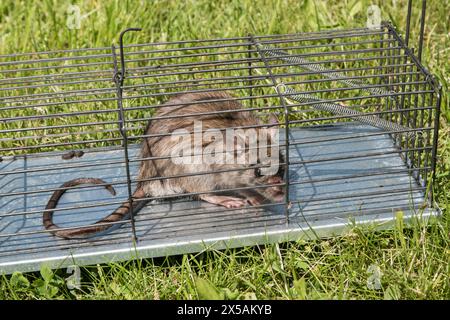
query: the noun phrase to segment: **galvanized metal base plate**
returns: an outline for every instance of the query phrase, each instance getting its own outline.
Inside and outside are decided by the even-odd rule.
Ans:
[[[66,240],[55,237],[44,231],[42,224],[42,212],[51,194],[40,192],[0,198],[0,273],[11,273],[15,271],[36,271],[43,262],[53,268],[109,262],[144,257],[155,257],[201,251],[210,247],[227,248],[297,239],[301,237],[330,236],[338,234],[349,226],[349,222],[379,224],[388,226],[395,216],[395,212],[402,210],[406,219],[418,214],[425,217],[436,213],[431,209],[423,209],[424,195],[415,180],[411,178],[389,135],[366,135],[382,131],[373,127],[351,123],[308,128],[292,129],[290,155],[292,164],[289,173],[291,181],[297,181],[290,188],[290,198],[294,201],[287,224],[283,205],[267,210],[250,208],[229,210],[207,203],[184,198],[156,203],[150,203],[138,213],[136,220],[137,242],[133,243],[129,223],[103,235],[86,240]],[[0,178],[0,193],[9,193],[40,190],[59,187],[62,182],[78,177],[97,177],[109,182],[125,181],[126,177],[122,151],[88,152],[82,157],[68,160],[75,164],[90,164],[86,167],[51,171],[51,175],[45,170],[26,173],[26,169],[61,165],[61,158],[56,156],[35,157],[27,159],[6,160],[0,163],[0,171],[14,172]],[[63,228],[95,222],[109,213],[127,198],[126,184],[116,187],[116,204],[57,212],[54,221]],[[58,207],[82,205],[102,202],[109,203],[112,196],[102,187],[67,192],[61,199]],[[352,157],[356,155],[378,150],[385,155]],[[138,163],[132,162],[131,167],[133,178],[137,174]],[[139,146],[135,145],[128,150],[132,156],[138,151]],[[25,216],[19,214],[26,211],[36,212]],[[332,161],[320,160],[334,157],[341,159]],[[103,165],[106,160],[117,164]],[[353,156],[347,160],[343,156]]]

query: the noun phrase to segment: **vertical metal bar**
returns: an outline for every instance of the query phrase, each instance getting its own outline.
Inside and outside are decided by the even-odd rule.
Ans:
[[[391,99],[386,99],[386,113],[384,116],[385,120],[389,121],[393,121],[392,116],[387,112],[392,111],[392,103]],[[387,50],[387,54],[389,54],[389,58],[387,60],[388,65],[393,65],[394,63],[393,59],[395,58],[391,57],[394,55],[393,48],[392,50],[393,45],[392,41],[389,41],[388,46],[390,50]],[[387,79],[388,91],[392,91],[392,86],[390,85],[392,81],[392,76],[388,76]],[[392,32],[392,28],[388,28],[388,34],[389,40],[393,38]],[[387,66],[386,71],[389,75],[393,73],[392,67],[388,67]],[[395,133],[393,139],[395,142]]]
[[[435,183],[436,173],[437,153],[438,139],[439,127],[440,109],[441,105],[442,89],[442,85],[438,84],[437,92],[436,107],[436,111],[434,119],[434,133],[433,137],[432,158],[432,163],[431,167],[432,173],[432,178],[431,180],[433,184]],[[431,193],[432,205],[434,200],[433,188],[431,188]]]
[[[123,107],[122,93],[123,77],[121,73],[122,71],[118,71],[117,59],[114,46],[112,46],[113,57],[114,65],[114,82],[116,83],[117,93],[118,117],[119,130],[122,136],[122,146],[124,150],[124,157],[126,173],[127,181],[128,200],[130,204],[130,216],[132,231],[132,237],[134,242],[138,241],[137,240],[135,225],[134,213],[132,209],[133,207],[133,201],[131,185],[131,177],[129,167],[128,142],[127,134],[126,132]]]
[[[402,110],[403,104],[401,100],[399,104],[399,100],[405,96],[401,95],[401,97],[397,96],[393,96],[394,102],[393,100],[394,110],[401,112],[396,112],[393,116],[392,122],[397,123],[403,126],[403,112]],[[401,82],[399,74],[400,72],[400,68],[399,66],[401,58],[400,57],[401,50],[400,45],[396,43],[395,45],[399,48],[394,50],[394,54],[398,56],[393,61],[396,66],[394,69],[395,77],[393,80],[394,83],[398,83]],[[402,147],[402,134],[395,134],[395,143],[401,151]],[[396,85],[392,91],[395,92],[403,92],[404,87]],[[397,33],[396,29],[393,29],[392,32]],[[406,161],[406,158],[403,159]],[[394,39],[396,38],[394,35]]]
[[[389,64],[389,59],[387,58],[389,54],[388,50],[385,51],[381,51],[382,53],[386,58],[387,59],[383,59],[378,63],[380,63],[379,67],[379,71],[378,73],[380,74],[379,81],[380,84],[384,84],[386,85],[382,88],[389,91],[388,82],[388,77],[384,74],[388,72],[387,68],[385,66]],[[384,32],[380,34],[380,49],[384,49],[384,42],[385,34]],[[386,101],[384,105],[384,111],[387,111],[388,106],[388,102]],[[379,111],[383,111],[383,105],[380,100],[380,102]],[[388,28],[383,24],[382,23],[383,28],[386,29]],[[386,118],[387,120],[386,115],[384,115],[380,117]],[[392,137],[391,133],[390,136]]]
[[[423,143],[427,146],[431,146],[431,134],[430,130],[426,130],[425,134],[424,132],[425,138],[424,136],[425,143]],[[429,154],[433,151],[427,150],[425,153],[424,166],[428,166],[430,165],[430,161],[431,155]],[[428,183],[429,179],[428,178],[429,170],[425,168],[423,171],[424,187],[426,187]],[[432,117],[432,110],[427,110],[428,119],[427,120],[427,128],[431,127]],[[427,102],[427,105],[432,106],[434,102],[434,94],[429,94],[429,105]],[[430,199],[431,201],[431,197],[430,195]]]
[[[409,108],[414,110],[408,112],[407,121],[409,127],[413,128],[417,128],[417,115],[418,99],[418,95],[410,93],[408,96]],[[406,165],[410,168],[417,168],[417,171],[412,171],[412,175],[419,185],[421,185],[420,178],[421,180],[420,173],[421,173],[420,168],[415,165],[417,156],[417,150],[413,150],[408,152],[409,159],[405,159],[406,161]],[[405,52],[409,57],[415,64],[416,71],[419,71],[419,67],[420,62],[414,59],[414,49],[409,49],[406,45],[402,38],[396,33],[392,25],[388,23],[387,27],[392,31],[392,33],[396,38],[400,45],[404,48]],[[414,148],[421,138],[419,131],[417,134],[412,136],[410,141],[408,141],[407,145],[407,149]],[[411,91],[418,91],[419,85],[416,83],[413,88],[411,84],[409,86]],[[415,82],[419,81],[419,72],[415,76]],[[415,67],[411,66],[409,71],[413,72]],[[414,81],[411,74],[410,81]]]
[[[114,79],[113,79],[116,84],[117,90],[117,102],[118,108],[119,126],[119,130],[123,138],[122,142],[124,150],[125,170],[126,168],[127,183],[128,199],[130,206],[130,216],[132,231],[132,237],[134,242],[137,242],[137,238],[135,224],[135,219],[133,209],[133,195],[131,185],[131,177],[129,165],[128,142],[127,132],[126,127],[126,120],[124,116],[122,93],[123,95],[123,85],[125,77],[125,65],[123,49],[123,37],[126,32],[131,31],[139,31],[142,29],[136,28],[130,28],[121,32],[119,40],[120,44],[120,49],[121,71],[118,71],[117,60],[116,54],[114,45],[112,48],[114,67]]]
[[[428,152],[429,151],[423,151],[419,149],[425,145],[426,145],[425,137],[423,135],[419,135],[418,138],[418,142],[419,142],[418,146],[419,150],[417,151],[418,153],[418,168],[422,168],[422,166],[424,162],[424,158]],[[421,101],[420,105],[423,107],[427,106],[426,102],[427,102],[426,96],[424,93],[420,94],[419,101]],[[420,110],[419,113],[419,126],[423,128],[424,122],[424,110]],[[428,82],[426,85],[421,85],[424,89],[429,86]],[[426,179],[424,170],[422,170],[423,177],[422,178]]]
[[[408,84],[406,87],[406,91],[410,93],[407,96],[406,105],[407,103],[406,109],[410,109],[412,102],[412,96],[411,92],[413,91],[413,86],[409,83],[413,82],[413,66],[411,65],[407,68],[405,68],[405,72],[410,72],[407,80]],[[413,168],[413,159],[412,152],[406,152],[406,164],[408,168]],[[405,144],[406,149],[414,148],[413,147],[416,139],[416,135],[413,135],[411,138],[406,140],[406,146]],[[406,121],[408,127],[412,127],[411,120],[411,111],[406,111],[406,117],[405,121]],[[419,180],[417,171],[411,171],[412,176],[417,180]],[[405,98],[404,100],[402,95],[402,103],[405,103]],[[405,59],[407,60],[407,56]]]
[[[420,104],[419,98],[419,94],[415,93],[414,96],[414,103],[412,108],[414,109],[412,119],[412,124],[413,128],[417,128],[418,112],[419,102]],[[420,155],[419,150],[413,150],[415,151],[411,151],[412,157],[411,156],[412,161],[412,165],[419,169],[419,173],[417,179],[419,182],[420,180]],[[423,137],[419,135],[413,137],[413,147],[417,148],[422,145],[421,141]],[[414,91],[419,91],[421,86],[417,83],[414,86]],[[415,82],[418,82],[420,79],[421,74],[417,73],[415,77]],[[416,67],[416,71],[419,71],[417,70],[417,65]],[[414,54],[413,52],[414,50],[413,49],[412,54]]]
[[[387,62],[386,59],[380,59],[379,61],[378,59],[379,65],[380,66],[376,69],[378,70],[377,73],[381,75],[378,78],[378,82],[380,85],[384,83],[385,85],[386,81],[386,77],[382,74],[383,72],[383,64],[384,66]],[[383,49],[384,37],[384,32],[380,34],[380,38],[379,47],[381,49]],[[382,50],[380,52],[382,56],[386,56],[387,52]],[[383,24],[383,28],[387,28],[384,26]],[[381,87],[379,88],[383,89],[385,88]]]
[[[402,112],[399,114],[400,120],[400,125],[408,127],[410,126],[409,119],[409,111],[403,111],[405,109],[405,101],[406,95],[402,94],[400,98],[400,108]],[[401,92],[404,93],[407,91],[407,87],[405,84],[407,81],[407,76],[405,75],[407,70],[406,64],[407,64],[408,60],[408,56],[407,56],[405,48],[398,49],[399,57],[402,50],[404,57],[403,62],[405,65],[402,69],[403,73],[402,80],[403,85],[401,87]],[[409,137],[405,140],[401,134],[400,136],[400,144],[408,150]],[[408,167],[410,159],[409,152],[405,152],[405,163]],[[401,36],[397,34],[397,37],[400,38]],[[400,63],[400,56],[399,58],[399,65]],[[401,45],[399,42],[399,48]]]
[[[420,26],[420,35],[418,49],[418,59],[420,63],[422,58],[422,53],[424,37],[425,16],[426,12],[426,0],[422,0],[422,8]]]
[[[249,83],[250,87],[249,91],[250,101],[250,108],[253,108],[253,89],[252,70],[252,66],[251,57],[252,57],[251,53],[251,49],[252,47],[250,43],[248,46],[248,52],[247,56],[248,60],[248,67]],[[249,43],[251,40],[251,36],[249,33],[248,38],[249,36]]]
[[[407,16],[406,25],[405,43],[405,44],[407,47],[409,43],[410,31],[410,26],[411,16],[412,4],[412,0],[408,0]]]
[[[262,53],[260,48],[261,44],[255,41],[254,36],[250,35],[251,40],[255,46],[262,61],[263,62],[271,80],[280,99],[281,104],[284,109],[285,123],[285,160],[285,177],[286,175],[285,184],[286,188],[285,199],[285,213],[286,225],[290,224],[289,223],[289,212],[291,204],[289,194],[289,162],[290,164],[289,155],[289,150],[290,146],[289,139],[289,109],[285,100],[284,95],[280,91],[278,84],[272,72],[271,67],[263,53]]]

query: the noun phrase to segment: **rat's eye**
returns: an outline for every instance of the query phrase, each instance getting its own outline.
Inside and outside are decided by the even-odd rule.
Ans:
[[[255,168],[254,173],[256,177],[261,177],[262,176],[261,171],[261,169],[259,168]]]

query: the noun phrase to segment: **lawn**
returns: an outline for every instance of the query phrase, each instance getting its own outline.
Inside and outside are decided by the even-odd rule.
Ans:
[[[236,249],[154,259],[147,259],[81,268],[81,288],[69,290],[64,279],[68,277],[65,270],[50,271],[44,268],[40,273],[18,274],[0,277],[0,299],[187,299],[210,298],[247,299],[450,299],[450,138],[450,91],[450,1],[428,1],[424,46],[423,62],[437,77],[443,86],[437,171],[434,187],[437,201],[444,215],[427,226],[419,220],[406,227],[399,219],[392,230],[378,231],[368,227],[355,226],[339,237]],[[127,27],[141,27],[145,32],[129,34],[127,40],[134,43],[244,36],[248,34],[269,34],[301,32],[365,26],[367,6],[378,3],[384,20],[390,20],[402,31],[405,25],[407,0],[373,1],[366,0],[322,1],[317,0],[271,1],[232,0],[228,1],[134,1],[130,0],[104,1],[95,0],[75,1],[56,0],[34,1],[1,0],[0,5],[0,54],[93,47],[106,47],[118,42],[118,34]],[[70,3],[78,6],[83,17],[79,29],[67,29],[67,10]],[[412,23],[411,45],[416,46],[419,29],[420,1],[414,0]]]

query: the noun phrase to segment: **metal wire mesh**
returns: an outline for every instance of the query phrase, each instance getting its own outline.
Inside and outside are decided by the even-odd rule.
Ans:
[[[142,256],[153,256],[199,250],[202,243],[213,244],[233,238],[240,239],[227,246],[235,246],[263,241],[265,236],[289,238],[304,233],[336,230],[336,220],[345,225],[347,217],[358,217],[365,221],[388,220],[393,211],[412,212],[432,206],[426,195],[427,184],[434,171],[436,158],[437,114],[441,103],[438,84],[407,47],[390,23],[378,29],[357,29],[308,33],[124,45],[122,64],[119,48],[98,48],[0,55],[0,182],[0,268],[9,272],[14,269],[35,269],[41,261],[50,261],[54,266],[71,264],[65,257],[71,254],[84,264],[128,257],[134,238]],[[191,200],[202,191],[134,199],[132,193],[138,182],[137,173],[140,162],[165,159],[160,156],[141,157],[140,144],[144,139],[169,136],[172,132],[144,134],[148,121],[180,120],[184,117],[214,116],[217,112],[183,115],[155,115],[156,110],[170,98],[183,93],[215,92],[226,91],[244,106],[239,112],[255,112],[263,119],[270,114],[277,115],[286,174],[284,184],[287,190],[285,201],[242,208],[230,209]],[[152,201],[128,219],[118,222],[115,230],[96,237],[82,240],[67,240],[56,238],[42,226],[42,214],[50,196],[64,181],[85,176],[101,178],[116,188],[117,196],[113,198],[99,185],[72,186],[55,210],[55,218],[64,229],[90,225],[126,201]],[[207,176],[215,171],[152,177],[146,180],[172,181],[181,177]],[[224,190],[229,192],[265,187],[254,185]]]

